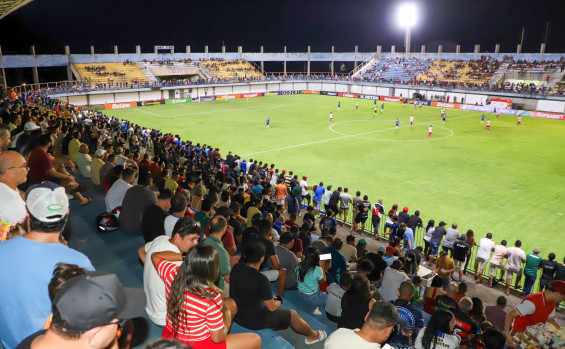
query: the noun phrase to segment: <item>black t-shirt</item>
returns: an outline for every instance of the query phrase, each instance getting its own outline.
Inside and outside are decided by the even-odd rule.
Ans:
[[[369,303],[371,298],[364,299],[360,299],[348,292],[346,292],[342,298],[341,303],[342,311],[340,319],[338,324],[338,328],[342,328],[355,329],[363,327],[365,321],[365,317],[370,309],[369,308]]]
[[[435,302],[435,306],[436,310],[438,309],[442,309],[451,310],[456,309],[458,306],[457,302],[452,298],[446,295],[439,295],[441,296],[437,296]]]
[[[315,223],[315,216],[313,214],[309,213],[305,213],[303,219],[303,220],[307,220],[308,219],[312,221],[314,225]]]
[[[244,327],[251,329],[261,329],[269,312],[264,302],[273,299],[271,286],[267,277],[262,274],[257,270],[242,263],[237,263],[233,268],[230,275],[230,295],[237,304],[238,310],[235,321]]]
[[[477,334],[477,324],[465,313],[458,309],[451,309],[451,311],[455,317],[456,320],[454,333],[462,339],[460,344],[462,347],[467,346],[468,342],[468,336],[472,334]]]
[[[556,267],[559,264],[555,261],[546,260],[542,260],[540,266],[542,269],[542,274],[541,278],[547,280],[553,280],[554,275]]]
[[[438,244],[439,245],[440,244],[442,240],[444,235],[446,235],[446,231],[444,227],[439,227],[439,226],[434,229],[434,230],[430,241]]]
[[[259,234],[258,229],[255,227],[246,227],[242,232],[242,245],[245,245],[247,242],[250,236],[254,235],[255,234]]]
[[[46,330],[41,330],[39,331],[34,333],[29,336],[22,341],[16,348],[17,349],[31,349],[31,345],[34,339],[38,337],[39,336],[43,335],[48,331]]]
[[[398,224],[400,225],[402,223],[407,223],[410,217],[408,213],[404,212],[400,212],[398,215]]]
[[[265,265],[270,265],[270,257],[277,254],[276,253],[273,241],[265,238],[263,235],[257,234],[253,234],[248,237],[247,241],[249,242],[256,241],[261,242],[264,246],[266,250],[265,256],[265,260],[261,266],[261,270],[263,269]]]
[[[382,275],[383,271],[386,269],[387,265],[386,261],[379,255],[375,253],[371,252],[370,252],[366,254],[366,258],[370,260],[373,264],[374,268],[372,272],[368,275],[368,279],[371,281],[378,281]]]
[[[337,206],[338,202],[339,202],[340,192],[336,190],[332,193],[332,194],[329,201],[329,205],[332,206]]]
[[[167,212],[157,205],[154,204],[147,207],[144,211],[142,217],[142,232],[145,242],[151,242],[157,237],[161,235],[165,235],[164,227],[164,223],[165,219],[168,215]]]
[[[565,266],[562,264],[557,264],[555,272],[555,280],[558,280],[565,281]]]
[[[422,226],[423,223],[420,217],[415,215],[411,215],[413,216],[410,216],[407,223],[406,223],[408,227],[412,229],[415,233],[417,225],[418,226]]]
[[[405,255],[406,257],[409,253],[413,253],[415,255],[416,259],[418,265],[420,265],[421,259],[421,255],[419,251],[415,249],[410,249],[406,251]]]
[[[358,203],[357,208],[358,206],[358,214],[361,218],[365,219],[368,218],[368,214],[371,209],[371,205],[370,202],[366,201],[361,201],[363,202]]]
[[[459,261],[465,261],[467,254],[467,253],[470,249],[470,248],[469,244],[464,241],[458,240],[456,240],[453,245],[453,259]]]
[[[235,218],[231,217],[228,223],[229,225],[233,227],[233,233],[234,237],[243,235],[242,234],[242,227],[240,223]]]

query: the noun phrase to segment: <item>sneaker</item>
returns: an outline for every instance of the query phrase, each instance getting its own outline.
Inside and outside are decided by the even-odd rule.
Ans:
[[[71,200],[75,198],[74,196],[67,194],[68,199]]]

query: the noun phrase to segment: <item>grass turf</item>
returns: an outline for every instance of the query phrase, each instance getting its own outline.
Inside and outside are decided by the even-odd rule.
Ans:
[[[516,126],[516,116],[501,115],[499,119],[487,114],[492,123],[491,133],[485,132],[479,112],[446,109],[447,123],[443,126],[439,108],[427,107],[415,111],[412,106],[385,102],[384,114],[380,112],[381,101],[377,101],[378,113],[374,114],[373,101],[324,96],[292,95],[245,99],[154,106],[108,111],[109,115],[127,119],[136,123],[180,135],[183,139],[218,146],[224,156],[230,150],[248,160],[252,158],[269,163],[275,163],[277,168],[291,170],[300,176],[307,175],[309,185],[319,184],[348,187],[352,197],[358,189],[373,202],[382,197],[386,211],[395,203],[410,207],[410,213],[419,208],[423,220],[432,219],[458,223],[460,231],[475,230],[477,241],[491,231],[496,242],[506,238],[510,245],[520,238],[527,253],[537,246],[541,248],[544,257],[551,251],[557,253],[559,262],[563,258],[565,221],[565,161],[565,122],[524,117],[521,127]],[[434,127],[433,140],[426,139],[430,123]],[[415,115],[415,126],[409,127],[409,114]],[[270,129],[264,124],[267,115],[271,120]],[[334,113],[333,126],[329,122],[329,112]],[[394,129],[397,116],[400,121],[399,130]],[[341,100],[341,110],[337,111],[337,102]],[[355,101],[359,101],[359,110],[355,109]]]

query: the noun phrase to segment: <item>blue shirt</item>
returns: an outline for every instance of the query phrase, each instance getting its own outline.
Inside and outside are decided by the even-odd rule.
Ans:
[[[242,161],[239,166],[240,166],[241,171],[244,173],[246,173],[247,165],[248,164],[244,161]]]
[[[322,197],[325,191],[325,188],[322,186],[318,186],[316,189],[314,196],[314,200],[321,202],[322,201]]]
[[[48,285],[51,280],[56,264],[60,262],[77,265],[90,271],[94,269],[89,259],[83,254],[60,243],[45,243],[33,241],[22,237],[18,237],[0,243],[0,263],[3,267],[0,272],[0,336],[3,346],[7,349],[15,348],[18,344],[31,334],[43,329],[44,323],[51,312],[51,303],[48,293]]]
[[[260,185],[256,185],[252,187],[252,192],[255,194],[260,195],[263,189],[264,188]]]
[[[403,247],[407,249],[410,248],[412,249],[415,248],[414,243],[414,233],[412,229],[411,228],[407,228],[404,233],[403,236],[404,241],[403,243]],[[411,243],[411,246],[408,245],[408,241],[412,242]]]
[[[424,320],[421,311],[418,309],[408,301],[402,299],[398,299],[391,303],[398,309],[400,321],[399,323],[402,331],[397,331],[387,340],[387,344],[397,348],[409,348],[411,343],[415,343],[419,330],[424,327]]]

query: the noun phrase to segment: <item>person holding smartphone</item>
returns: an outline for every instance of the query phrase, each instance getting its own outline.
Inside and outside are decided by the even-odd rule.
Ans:
[[[329,269],[328,265],[332,263],[326,263],[326,259],[331,261],[331,253],[320,255],[319,250],[312,246],[310,246],[306,249],[304,261],[298,264],[295,270],[298,284],[298,294],[305,302],[313,307],[325,305],[327,298],[327,293],[321,292],[320,287],[326,283],[326,272],[325,268]]]

